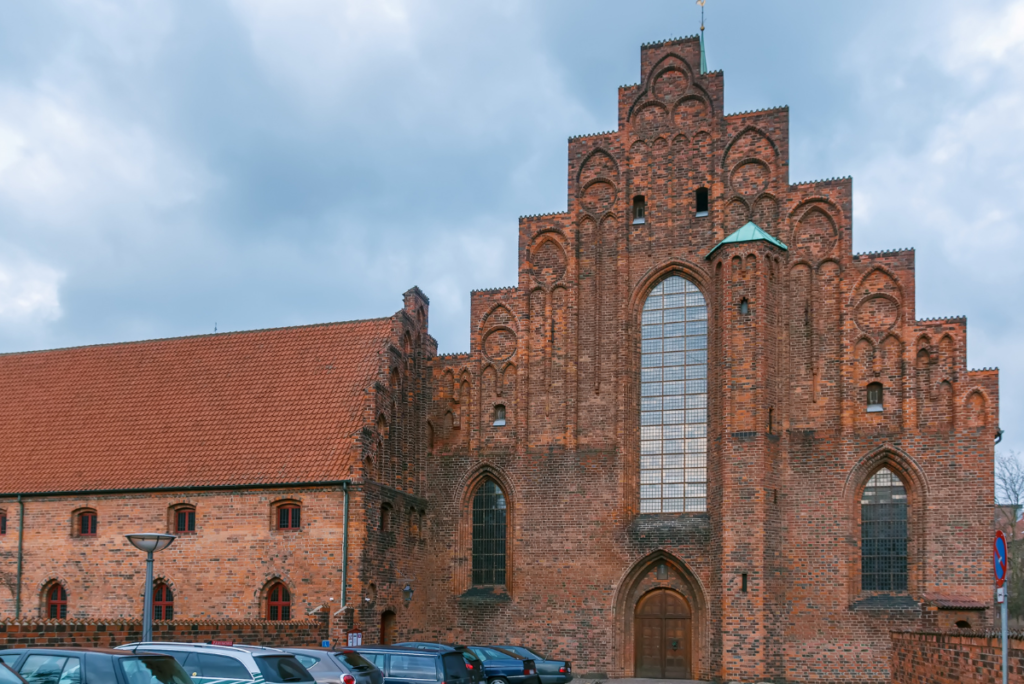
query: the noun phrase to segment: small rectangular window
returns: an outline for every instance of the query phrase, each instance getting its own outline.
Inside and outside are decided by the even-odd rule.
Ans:
[[[696,217],[704,217],[709,215],[709,192],[707,188],[699,188],[696,192],[695,200],[696,206]]]
[[[0,513],[0,535],[6,535],[7,531],[7,518],[6,513]]]
[[[79,517],[80,523],[79,532],[81,536],[95,536],[97,532],[97,515],[94,513],[82,513]]]
[[[870,383],[867,387],[867,412],[879,412],[883,411],[883,385],[880,383]]]
[[[300,528],[301,522],[301,510],[299,506],[295,505],[285,505],[278,508],[278,528],[284,530],[296,530]]]
[[[646,204],[644,196],[636,196],[633,200],[633,224],[644,224],[646,216]]]

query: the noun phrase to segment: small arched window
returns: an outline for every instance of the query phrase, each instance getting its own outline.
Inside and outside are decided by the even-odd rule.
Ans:
[[[709,212],[709,190],[705,186],[696,190],[695,197],[696,216],[701,217],[708,216]]]
[[[381,533],[388,533],[391,531],[392,521],[392,505],[386,503],[381,506],[380,513],[380,529]]]
[[[507,503],[503,492],[493,480],[487,479],[479,485],[473,499],[472,556],[472,585],[504,585],[506,581],[506,551]]]
[[[494,417],[493,426],[506,426],[506,406],[499,404],[494,407]]]
[[[85,510],[78,513],[77,518],[76,530],[79,536],[86,537],[96,536],[97,532],[97,514],[95,510]]]
[[[0,509],[0,536],[6,535],[7,531],[7,514],[5,510]]]
[[[47,590],[46,597],[46,602],[47,606],[46,611],[47,616],[52,619],[67,619],[67,610],[68,596],[64,587],[59,583],[55,583]]]
[[[153,594],[153,619],[158,620],[172,620],[174,617],[173,600],[173,595],[169,586],[163,582],[157,582],[154,587]]]
[[[907,557],[908,541],[907,523],[908,515],[906,490],[902,481],[887,468],[882,468],[871,477],[864,489],[861,501],[861,521],[862,591],[907,591],[908,565]]]
[[[268,592],[267,609],[267,619],[277,621],[291,619],[291,598],[290,593],[285,585],[281,582],[276,582],[270,588]]]
[[[174,533],[178,535],[194,535],[196,532],[196,511],[194,507],[184,506],[174,510]]]
[[[645,196],[639,195],[633,198],[632,210],[633,218],[632,224],[644,224],[646,216],[646,205]]]
[[[298,504],[290,503],[279,505],[278,510],[277,521],[279,530],[292,531],[300,529],[301,525],[301,508]]]
[[[867,412],[879,412],[883,411],[883,384],[874,382],[867,385]]]

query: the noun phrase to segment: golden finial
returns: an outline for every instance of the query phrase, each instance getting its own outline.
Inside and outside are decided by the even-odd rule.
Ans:
[[[704,7],[707,0],[696,0],[696,4],[701,7],[701,31],[703,34],[704,28],[705,30],[704,23]]]

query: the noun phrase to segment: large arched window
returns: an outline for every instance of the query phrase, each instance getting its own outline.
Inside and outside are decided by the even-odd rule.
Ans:
[[[908,543],[907,522],[908,518],[906,489],[902,481],[887,468],[882,468],[873,475],[865,487],[861,500],[861,525],[862,591],[907,591],[907,555]]]
[[[506,549],[507,505],[504,493],[493,480],[487,479],[479,485],[473,499],[472,585],[506,585]]]
[[[640,513],[679,512],[702,512],[706,510],[707,411],[707,307],[703,295],[693,283],[679,276],[670,276],[653,289],[645,302],[642,317]]]

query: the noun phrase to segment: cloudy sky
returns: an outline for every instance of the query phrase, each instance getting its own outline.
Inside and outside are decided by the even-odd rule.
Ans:
[[[416,283],[432,298],[432,330],[445,353],[467,348],[469,289],[514,284],[517,216],[565,209],[566,137],[616,128],[616,87],[639,80],[639,44],[697,32],[700,11],[691,0],[174,0],[37,0],[4,3],[0,11],[0,352],[242,329],[389,315],[400,306],[400,293]],[[917,248],[918,317],[968,315],[970,367],[1001,366],[1004,446],[1024,449],[1024,306],[1024,0],[815,1],[708,0],[709,67],[725,70],[727,112],[788,104],[791,108],[791,181],[854,175],[856,251]]]

